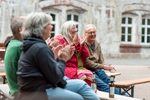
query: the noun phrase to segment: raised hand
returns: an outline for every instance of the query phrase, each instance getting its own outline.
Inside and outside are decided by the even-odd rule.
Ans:
[[[57,58],[59,54],[59,53],[63,47],[63,45],[58,45],[57,47],[53,47],[52,50],[54,54],[55,58]]]
[[[81,37],[80,42],[80,46],[82,47],[86,40],[86,35],[85,34]]]
[[[78,43],[78,34],[76,33],[73,39],[73,42],[76,46]]]
[[[66,62],[72,57],[74,53],[75,47],[71,44],[72,45],[68,45],[63,48],[61,49],[63,50],[59,50],[59,52],[58,55],[59,53],[58,57],[60,60],[64,60]]]
[[[59,41],[54,39],[55,38],[51,38],[51,39],[46,40],[47,45],[52,49],[53,47],[57,47],[59,43]]]

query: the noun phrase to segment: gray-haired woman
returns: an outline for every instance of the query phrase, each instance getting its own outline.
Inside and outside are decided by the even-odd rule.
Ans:
[[[72,45],[67,46],[61,49],[61,50],[58,55],[58,57],[56,60],[54,57],[53,51],[47,46],[45,40],[49,37],[50,37],[51,33],[50,33],[53,27],[50,23],[53,19],[48,15],[44,13],[33,13],[29,15],[28,15],[26,20],[25,21],[23,26],[22,37],[24,38],[23,43],[21,47],[22,51],[19,62],[18,63],[18,72],[17,70],[18,80],[19,91],[15,99],[16,100],[85,100],[83,99],[90,100],[99,100],[92,89],[84,82],[80,80],[63,80],[65,67],[66,66],[66,62],[73,54],[74,50],[74,46]]]

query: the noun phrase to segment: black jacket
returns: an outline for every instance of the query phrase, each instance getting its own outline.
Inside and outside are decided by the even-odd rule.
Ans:
[[[66,66],[65,62],[61,60],[59,61],[55,59],[54,60],[54,55],[52,50],[48,47],[43,39],[33,37],[29,37],[25,39],[24,39],[23,43],[21,47],[22,53],[19,60],[18,65],[18,69],[17,73],[18,77],[18,81],[19,91],[16,97],[16,100],[47,100],[46,90],[47,88],[56,87],[65,87],[66,83],[67,82],[63,80],[65,67]]]

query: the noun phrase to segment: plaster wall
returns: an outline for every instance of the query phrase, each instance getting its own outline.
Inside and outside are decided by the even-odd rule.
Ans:
[[[100,42],[102,47],[102,51],[104,55],[104,57],[123,57],[123,55],[128,55],[128,57],[133,57],[131,56],[134,55],[140,55],[138,56],[133,56],[134,57],[150,57],[150,53],[148,52],[150,49],[149,44],[146,48],[142,46],[141,51],[139,54],[127,53],[129,54],[122,54],[120,53],[121,35],[121,24],[122,16],[127,13],[128,14],[132,14],[134,17],[134,26],[135,30],[133,33],[133,40],[131,44],[139,45],[143,45],[139,42],[140,38],[141,30],[142,15],[149,15],[150,13],[150,0],[0,0],[1,7],[0,14],[0,42],[4,42],[5,39],[7,35],[11,35],[10,23],[13,16],[22,15],[26,15],[32,12],[41,12],[52,11],[58,14],[58,29],[60,28],[62,24],[66,21],[66,14],[69,12],[73,12],[77,13],[80,17],[79,22],[80,22],[79,29],[79,36],[82,36],[84,31],[84,26],[87,24],[95,24],[97,28],[97,35],[96,39]],[[57,31],[56,35],[59,32]]]

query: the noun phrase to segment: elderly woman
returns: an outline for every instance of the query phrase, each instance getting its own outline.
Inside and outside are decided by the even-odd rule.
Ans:
[[[88,58],[89,54],[89,52],[85,45],[84,44],[84,43],[86,39],[86,37],[84,36],[79,40],[77,32],[76,23],[73,21],[68,21],[64,23],[61,28],[60,33],[59,35],[54,38],[59,41],[59,44],[62,44],[69,45],[73,43],[76,49],[74,52],[73,56],[67,61],[66,66],[65,72],[65,76],[69,77],[71,79],[83,79],[83,80],[87,78],[88,77],[92,78],[92,72],[88,70],[87,70],[83,67],[86,67],[85,64],[84,60]],[[86,81],[90,86],[90,83],[87,79]],[[83,70],[78,70],[81,69]]]
[[[74,46],[72,45],[64,46],[58,54],[58,58],[56,60],[54,57],[53,51],[47,45],[45,41],[49,36],[50,38],[51,33],[50,33],[53,27],[50,23],[52,20],[51,16],[48,15],[44,13],[33,13],[29,15],[28,15],[23,25],[23,29],[21,33],[21,34],[23,38],[23,43],[21,47],[22,53],[19,60],[18,65],[18,69],[17,73],[18,77],[18,83],[19,91],[16,96],[14,100],[86,100],[98,100],[98,98],[93,91],[84,81],[78,80],[63,80],[66,63],[72,56],[74,52]]]

